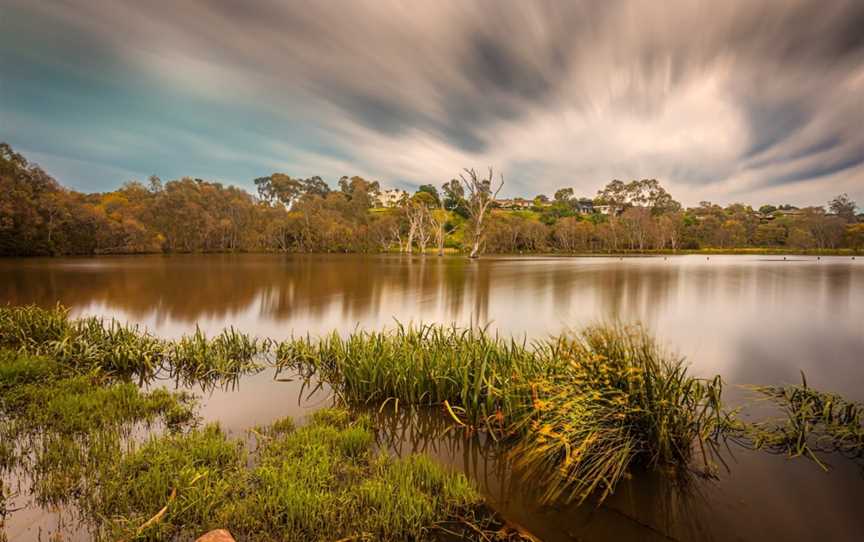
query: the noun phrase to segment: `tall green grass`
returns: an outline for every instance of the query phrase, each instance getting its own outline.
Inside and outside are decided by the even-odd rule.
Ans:
[[[258,339],[237,331],[232,327],[209,339],[198,327],[193,335],[180,337],[177,341],[164,342],[164,356],[163,365],[174,378],[186,385],[198,384],[203,386],[220,381],[236,381],[240,376],[257,372],[265,368],[258,356],[266,353],[270,347],[270,341]]]
[[[125,378],[137,377],[141,381],[153,378],[160,367],[164,346],[159,340],[134,326],[125,326],[113,320],[106,322],[98,318],[70,319],[68,310],[59,306],[52,310],[31,306],[0,307],[0,345],[33,354],[47,356],[56,361],[82,372],[95,370]]]
[[[688,374],[684,360],[663,350],[642,328],[617,325],[593,326],[579,333],[529,343],[499,337],[482,330],[431,325],[401,326],[391,330],[288,340],[278,344],[230,329],[210,339],[201,330],[173,341],[161,340],[137,328],[95,318],[71,319],[65,309],[48,310],[32,307],[0,307],[0,346],[25,356],[0,363],[0,388],[7,412],[21,407],[14,390],[63,378],[64,397],[81,396],[65,406],[46,398],[31,401],[49,406],[45,413],[57,412],[56,423],[72,428],[101,420],[93,404],[121,403],[124,392],[132,402],[132,387],[121,387],[136,377],[142,383],[165,375],[184,385],[210,386],[235,381],[242,375],[262,370],[274,354],[277,370],[295,370],[308,380],[326,384],[346,404],[380,409],[413,406],[440,408],[447,418],[469,430],[479,430],[508,444],[521,471],[544,486],[547,500],[583,500],[592,495],[604,500],[629,473],[640,466],[690,468],[700,462],[704,472],[710,472],[716,446],[727,435],[753,448],[817,458],[815,451],[838,451],[860,457],[864,448],[861,405],[803,387],[763,387],[756,390],[786,410],[784,421],[743,424],[723,409],[721,378],[701,379]],[[159,414],[167,420],[185,421],[182,407]],[[113,387],[88,395],[85,389],[88,384]],[[365,444],[356,432],[353,449],[362,450]],[[10,456],[7,446],[0,448],[0,458]],[[37,418],[44,413],[34,412],[23,417]]]
[[[0,307],[0,346],[31,354],[46,356],[72,370],[81,373],[98,373],[114,379],[135,379],[141,384],[162,376],[167,376],[186,386],[195,385],[209,386],[232,383],[242,375],[261,370],[265,366],[262,358],[270,349],[270,341],[255,338],[231,328],[212,338],[208,338],[199,328],[194,334],[172,341],[160,339],[137,327],[95,317],[73,319],[66,308],[44,309],[33,305]]]
[[[548,377],[560,371],[563,365],[554,352],[554,344],[537,343],[533,348],[523,342],[502,339],[477,329],[464,329],[432,325],[400,327],[393,330],[378,332],[360,331],[344,337],[334,333],[319,339],[302,338],[279,343],[276,353],[276,364],[296,369],[306,376],[319,378],[326,382],[348,403],[370,405],[441,405],[446,401],[456,414],[475,426],[483,426],[499,423],[502,413],[511,411],[521,400],[520,393],[525,383]]]

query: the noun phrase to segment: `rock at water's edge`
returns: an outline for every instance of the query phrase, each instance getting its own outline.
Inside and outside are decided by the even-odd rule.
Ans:
[[[216,529],[204,534],[195,541],[197,542],[236,542],[230,532],[224,529]]]

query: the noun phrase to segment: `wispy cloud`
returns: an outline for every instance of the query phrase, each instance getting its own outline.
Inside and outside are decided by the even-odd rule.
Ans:
[[[298,175],[321,174],[330,179],[357,172],[400,185],[444,182],[465,166],[493,164],[507,173],[509,193],[534,195],[567,184],[588,195],[612,178],[657,177],[689,204],[703,199],[818,203],[841,189],[864,199],[864,4],[858,1],[801,0],[702,2],[689,1],[531,2],[275,2],[90,0],[46,3],[13,2],[0,24],[0,43],[9,54],[0,62],[7,79],[0,84],[0,118],[16,118],[5,137],[45,155],[103,164],[108,170],[149,170],[167,177],[191,174],[244,183],[277,167]],[[68,172],[59,160],[45,165],[65,181]],[[123,181],[103,173],[95,173],[106,188]]]

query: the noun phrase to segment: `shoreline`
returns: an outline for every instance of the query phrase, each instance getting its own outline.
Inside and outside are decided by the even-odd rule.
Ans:
[[[864,256],[864,251],[845,248],[835,249],[786,250],[781,248],[751,247],[730,249],[710,248],[689,250],[685,249],[675,251],[666,249],[610,251],[564,252],[548,251],[526,252],[495,252],[483,253],[478,259],[508,256],[577,258],[598,257],[639,257],[705,255],[730,256],[764,255],[781,256],[847,256],[851,257]],[[342,255],[365,256],[397,255],[404,256],[427,256],[438,257],[437,250],[428,250],[424,252],[377,251],[373,252],[306,252],[284,251],[203,251],[181,252],[142,252],[87,254],[76,254],[0,256],[0,261],[13,260],[78,258],[100,258],[161,255],[168,257],[172,256],[207,255],[273,255],[296,256],[337,256]],[[467,253],[446,248],[442,257],[462,257],[469,259]]]

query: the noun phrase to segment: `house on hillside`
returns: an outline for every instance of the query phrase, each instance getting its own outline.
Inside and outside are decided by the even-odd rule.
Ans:
[[[521,210],[532,209],[533,203],[523,198],[514,198],[512,199],[502,199],[496,200],[497,206],[502,209],[513,210]]]
[[[575,209],[578,213],[583,214],[593,214],[595,211],[595,207],[592,199],[588,198],[579,198],[575,203]]]
[[[799,216],[804,214],[802,210],[798,209],[779,209],[773,212],[774,217],[787,216]]]
[[[593,205],[593,211],[605,215],[610,215],[612,212],[613,206],[609,205]]]
[[[387,189],[389,190],[384,190],[379,193],[376,198],[376,204],[380,207],[390,208],[398,206],[403,200],[408,198],[409,196],[406,191],[399,189]]]

